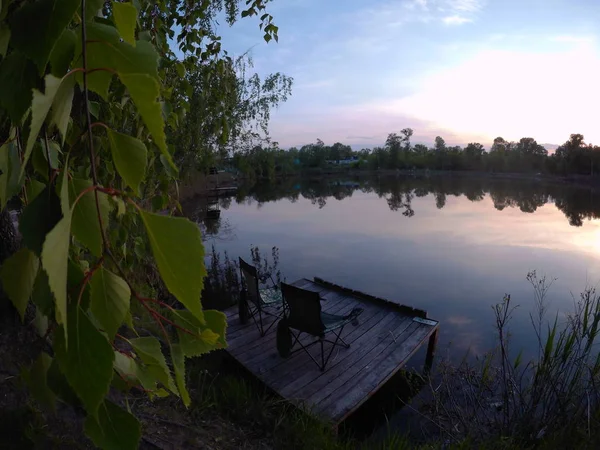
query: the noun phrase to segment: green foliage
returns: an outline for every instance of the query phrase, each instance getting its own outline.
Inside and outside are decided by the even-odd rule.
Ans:
[[[91,302],[90,305],[91,311],[103,329],[108,335],[109,339],[113,340],[117,331],[123,322],[130,306],[130,300],[131,292],[129,287],[123,279],[103,268],[99,268],[92,276],[90,282],[91,294],[90,298]]]
[[[116,132],[112,130],[108,130],[108,136],[113,160],[117,170],[127,185],[129,185],[136,195],[140,195],[140,185],[144,179],[146,174],[147,160],[147,150],[145,145],[139,140],[128,135]]]
[[[185,219],[159,215],[141,211],[141,217],[144,223],[152,251],[162,278],[170,292],[193,313],[196,318],[203,322],[203,314],[199,300],[203,284],[203,279],[206,274],[203,262],[204,252],[199,228],[193,223]]]
[[[75,303],[70,309],[67,322],[54,335],[54,347],[56,358],[62,372],[73,390],[84,406],[88,415],[97,417],[99,407],[108,391],[113,374],[113,351],[110,344],[103,334],[98,330],[84,311]],[[68,338],[64,340],[67,328],[69,329]]]
[[[239,17],[238,0],[211,0],[204,2],[169,0],[124,2],[96,0],[35,0],[0,4],[0,206],[3,210],[9,202],[22,205],[19,227],[24,247],[5,261],[0,269],[1,284],[23,318],[29,315],[29,300],[35,305],[35,326],[52,341],[53,359],[44,352],[24,374],[37,401],[51,408],[56,398],[86,409],[85,431],[95,444],[104,448],[137,448],[141,434],[140,424],[130,412],[106,399],[111,389],[121,389],[126,395],[135,387],[152,397],[174,394],[190,405],[190,397],[185,384],[186,359],[225,346],[226,319],[222,313],[202,310],[201,295],[205,273],[203,244],[198,226],[188,220],[144,211],[152,202],[162,210],[175,211],[179,205],[175,187],[178,170],[172,154],[177,128],[190,108],[190,79],[217,79],[226,73],[232,83],[238,81],[213,27],[217,16],[223,11],[230,25]],[[203,136],[204,141],[227,144],[229,128],[237,131],[252,118],[232,102],[224,109],[218,106],[222,92],[209,83],[201,85],[217,100],[203,110],[204,117],[217,116],[221,127],[212,129]],[[245,2],[249,15],[261,14],[260,27],[266,40],[277,39],[278,31],[262,0]],[[180,302],[175,310],[155,294],[166,289]],[[176,42],[184,56],[179,61],[168,42]],[[156,267],[161,279],[151,280]],[[136,333],[142,322],[143,337]]]
[[[28,249],[23,248],[6,260],[0,269],[0,279],[2,283],[2,288],[12,302],[19,313],[22,320],[24,320],[25,312],[31,294],[33,290],[34,283],[39,267],[39,258]]]
[[[97,420],[94,416],[87,416],[84,426],[86,434],[91,438],[95,445],[104,449],[111,449],[137,448],[141,435],[141,426],[138,420],[129,412],[124,410],[106,399],[99,409]]]
[[[16,50],[20,51],[37,65],[39,73],[43,74],[51,52],[56,42],[60,37],[65,28],[70,24],[79,4],[79,0],[39,0],[35,2],[29,2],[16,11],[8,22],[12,32],[11,44]],[[30,31],[35,29],[35,33]]]
[[[135,32],[137,16],[137,11],[131,3],[119,3],[115,2],[112,5],[115,24],[124,41],[134,46],[136,45],[135,38]]]

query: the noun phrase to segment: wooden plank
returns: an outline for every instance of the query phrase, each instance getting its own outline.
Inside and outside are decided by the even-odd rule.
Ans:
[[[276,332],[270,332],[263,338],[258,337],[253,343],[249,343],[242,346],[243,352],[241,358],[244,363],[251,364],[259,364],[264,360],[268,359],[273,360],[271,364],[262,365],[260,372],[264,372],[270,367],[286,360],[280,357],[277,351],[276,344]],[[344,314],[349,312],[352,308],[353,304],[348,302],[343,298],[330,309],[334,313]],[[305,344],[315,339],[308,335],[304,335],[301,341]]]
[[[305,370],[303,375],[297,376],[302,373],[299,369],[302,367],[297,363],[293,362],[289,364],[282,364],[270,369],[269,377],[273,380],[272,384],[275,389],[280,389],[294,382],[298,387],[301,383],[309,384],[312,380],[325,375],[315,366],[316,371],[309,370]],[[341,355],[339,359],[330,362],[327,368],[326,374],[344,359],[350,356],[356,349],[356,343],[362,335],[366,333],[381,322],[387,315],[386,311],[373,309],[365,312],[359,317],[362,319],[358,327],[350,327],[349,333],[342,336],[345,341],[349,343],[351,347]],[[290,375],[295,372],[295,377]]]
[[[336,400],[345,390],[345,386],[353,385],[359,382],[365,368],[370,367],[372,373],[379,374],[379,369],[372,364],[373,359],[391,352],[389,351],[399,343],[390,336],[389,329],[384,332],[388,335],[381,340],[368,352],[361,358],[349,367],[338,377],[321,389],[314,391],[310,397],[303,398],[312,405],[316,405],[330,398]],[[397,329],[402,332],[395,337],[398,339],[403,335],[414,332],[415,327],[411,321],[408,320],[403,322]]]
[[[376,357],[369,366],[363,368],[357,377],[359,383],[349,383],[346,389],[335,394],[337,398],[317,405],[316,409],[322,415],[333,418],[335,422],[340,422],[369,398],[377,389],[383,385],[399,370],[405,365],[408,360],[423,344],[437,327],[420,325],[402,342],[394,347],[390,354],[383,353]]]
[[[313,395],[324,389],[328,389],[337,380],[345,380],[352,375],[353,371],[358,371],[357,365],[375,348],[382,342],[387,342],[389,338],[389,329],[400,327],[405,323],[407,327],[410,318],[394,313],[385,316],[379,324],[362,335],[360,340],[355,342],[352,353],[342,361],[333,365],[323,373],[316,377],[309,373],[302,377],[300,377],[293,383],[281,390],[281,393],[287,397],[297,398],[307,400]]]
[[[357,290],[351,289],[329,282],[318,277],[314,277],[314,282],[318,284],[326,286],[330,289],[348,293],[350,295],[352,295],[358,299],[369,301],[389,306],[407,315],[425,318],[427,317],[426,311],[401,304],[400,302],[394,302],[362,292]]]
[[[299,372],[304,372],[309,369],[303,366],[308,363],[315,363],[302,351],[298,351],[297,354],[304,354],[304,358],[279,358],[275,364],[267,364],[260,368],[271,381],[271,385],[276,389],[296,379]],[[349,324],[343,331],[342,338],[351,345],[350,349],[340,348],[340,357],[343,358],[348,353],[352,351],[352,344],[357,336],[367,331],[372,326],[376,324],[374,320],[370,326],[366,326],[365,321],[374,317],[377,313],[381,313],[383,318],[383,311],[375,309],[366,310],[360,317],[363,319],[357,328]],[[335,313],[343,315],[347,314],[355,307],[356,303],[351,303],[343,310]],[[316,350],[317,344],[315,348],[308,350],[312,352],[317,352],[313,356],[321,352]],[[314,341],[315,337],[309,336],[307,343]],[[326,352],[330,348],[331,344],[326,344],[325,348]],[[316,376],[322,372],[318,371],[315,375]]]
[[[439,327],[412,321],[415,316],[422,316],[420,311],[410,307],[401,308],[382,299],[331,284],[301,279],[291,284],[318,293],[322,298],[322,307],[324,312],[343,315],[358,307],[364,308],[357,327],[348,325],[341,336],[351,345],[349,349],[341,347],[335,349],[325,372],[321,372],[307,354],[302,350],[285,359],[280,357],[276,349],[275,324],[262,339],[252,319],[245,325],[240,324],[236,305],[225,311],[228,324],[227,335],[229,346],[227,351],[268,386],[293,403],[337,425],[356,409],[393,376]],[[316,359],[320,358],[320,347],[317,343],[310,351]],[[266,329],[273,321],[273,317],[265,316],[263,323]],[[301,341],[308,343],[314,341],[314,337],[305,334]],[[329,350],[331,344],[326,344],[325,351]]]

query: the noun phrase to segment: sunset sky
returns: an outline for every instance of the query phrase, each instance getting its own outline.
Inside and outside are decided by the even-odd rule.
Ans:
[[[242,20],[231,29],[223,30],[223,44],[235,55],[251,48],[256,70],[261,75],[279,71],[294,78],[293,95],[272,117],[271,136],[285,148],[313,142],[319,137],[329,144],[340,141],[356,148],[383,145],[387,134],[410,126],[416,131],[412,141],[431,145],[435,136],[440,135],[451,145],[478,141],[488,146],[496,135],[512,141],[528,135],[545,144],[561,144],[573,133],[583,133],[587,142],[600,143],[600,0],[275,0],[268,6],[279,29],[279,43],[264,44],[255,18]]]

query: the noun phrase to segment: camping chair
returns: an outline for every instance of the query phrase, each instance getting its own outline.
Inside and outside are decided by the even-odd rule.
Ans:
[[[246,324],[251,316],[260,333],[261,337],[265,336],[269,330],[284,314],[284,306],[280,289],[275,284],[271,287],[263,289],[259,289],[259,277],[255,267],[247,263],[241,258],[239,258],[239,265],[243,288],[240,294],[238,306],[240,320],[242,324]],[[276,317],[272,322],[265,330],[263,320],[263,314]]]
[[[281,290],[283,295],[284,303],[288,309],[288,314],[279,322],[277,332],[277,346],[280,356],[286,357],[293,353],[291,350],[297,341],[302,346],[293,352],[304,350],[317,365],[321,371],[325,371],[326,366],[336,346],[340,345],[346,348],[351,346],[341,338],[344,327],[349,323],[358,324],[358,317],[362,312],[363,308],[355,308],[347,315],[343,316],[326,313],[321,311],[320,297],[319,293],[299,288],[281,282]],[[321,351],[321,363],[317,361],[308,350],[313,345],[320,343]],[[303,332],[319,338],[307,345],[303,345],[299,338]],[[327,342],[333,345],[325,358],[324,343]],[[335,340],[329,340],[324,337],[330,332],[335,336]]]

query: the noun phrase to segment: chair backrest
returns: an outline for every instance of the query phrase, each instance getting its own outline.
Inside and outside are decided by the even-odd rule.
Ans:
[[[296,287],[285,283],[281,283],[281,287],[283,298],[289,308],[288,323],[289,327],[317,336],[323,335],[325,327],[321,319],[321,310],[320,297],[319,293]]]
[[[251,301],[260,309],[261,305],[259,290],[259,280],[256,268],[253,266],[247,263],[240,257],[239,260],[240,271],[243,284],[246,290],[247,298]]]

